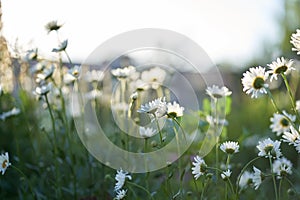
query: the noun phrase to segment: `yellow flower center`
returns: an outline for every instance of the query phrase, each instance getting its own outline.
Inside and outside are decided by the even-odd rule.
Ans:
[[[2,168],[6,168],[7,166],[7,162],[9,161],[5,160],[4,160],[2,164]]]
[[[289,126],[289,122],[286,118],[282,118],[280,122],[280,124],[284,127],[285,127]]]
[[[254,89],[260,89],[264,86],[264,82],[265,82],[263,78],[261,77],[256,77],[254,81],[253,80],[253,85]]]
[[[279,67],[275,70],[276,75],[277,74],[280,74],[286,72],[288,68],[288,67],[284,65]]]

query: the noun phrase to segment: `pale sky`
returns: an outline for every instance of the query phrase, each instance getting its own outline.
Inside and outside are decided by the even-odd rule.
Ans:
[[[51,49],[57,46],[56,34],[47,34],[44,27],[47,22],[54,20],[64,24],[60,32],[61,39],[69,39],[68,51],[72,59],[79,62],[83,61],[98,45],[110,38],[124,32],[140,28],[159,28],[168,29],[183,34],[199,44],[209,55],[213,62],[218,63],[223,61],[230,62],[239,67],[250,60],[262,50],[264,41],[272,41],[278,39],[279,29],[276,25],[276,21],[283,10],[282,6],[283,2],[279,0],[153,0],[149,1],[143,0],[120,0],[98,1],[87,0],[83,1],[59,0],[4,0],[2,4],[4,28],[2,32],[12,46],[18,37],[18,42],[24,49],[37,48],[45,56],[52,57]]]

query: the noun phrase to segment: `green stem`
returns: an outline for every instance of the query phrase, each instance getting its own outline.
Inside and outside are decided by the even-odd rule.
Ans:
[[[60,178],[59,179],[60,175],[58,166],[58,162],[57,157],[58,157],[57,142],[57,138],[56,131],[55,122],[51,107],[46,93],[45,98],[47,105],[48,109],[51,119],[53,132],[54,138],[53,147],[54,145],[54,159],[56,175],[56,180],[57,188],[56,194],[59,198],[61,197],[61,193]]]
[[[128,182],[130,181],[126,182],[127,183],[130,185],[131,185],[140,189],[144,191],[149,195],[150,199],[154,199],[153,198],[151,194],[148,190],[143,187],[139,185],[134,183],[135,182]]]
[[[268,89],[270,88],[265,88],[270,99],[273,106],[278,113],[282,114],[282,113],[278,107],[270,90]]]
[[[273,170],[272,160],[271,156],[269,156],[269,160],[272,176],[274,189],[275,195],[276,200],[278,200],[278,195],[276,182],[275,177]]]
[[[161,145],[163,144],[162,135],[159,123],[157,118],[155,114],[153,114],[155,119],[156,124],[159,132],[160,141]]]
[[[239,190],[239,185],[240,179],[242,175],[250,164],[259,159],[261,157],[257,157],[253,159],[248,162],[242,169],[240,173],[237,178],[236,185],[236,200],[238,200],[239,191],[238,188]]]
[[[11,167],[21,174],[26,180],[28,182],[29,188],[34,199],[38,199],[37,198],[34,192],[33,191],[32,185],[31,184],[28,178],[20,169],[13,165],[11,165]]]
[[[186,135],[184,130],[176,118],[172,117],[174,118],[172,118],[179,127],[181,130],[183,134],[185,140],[186,142]]]
[[[290,99],[292,107],[292,108],[298,119],[299,121],[300,119],[300,118],[299,114],[296,109],[295,100],[295,99],[290,86],[286,77],[285,74],[282,73],[281,75],[283,79],[287,89]]]
[[[282,180],[282,177],[279,182],[278,195],[279,200],[281,196],[281,194]]]

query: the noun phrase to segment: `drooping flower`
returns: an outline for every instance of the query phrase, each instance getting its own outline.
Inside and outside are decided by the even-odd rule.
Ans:
[[[262,176],[261,170],[260,170],[254,166],[253,167],[254,172],[252,182],[253,180],[253,185],[255,190],[257,190],[261,184],[263,179],[263,174]]]
[[[143,71],[141,75],[141,80],[149,85],[150,85],[150,87],[154,89],[158,89],[162,84],[165,79],[166,75],[166,71],[158,67],[154,67],[149,70]]]
[[[154,100],[143,105],[141,105],[141,108],[137,110],[137,112],[142,113],[154,114],[156,117],[160,117],[164,116],[167,112],[167,105],[165,101],[165,98],[161,98],[161,97]]]
[[[0,173],[1,171],[3,176],[6,170],[11,164],[9,161],[9,156],[7,151],[5,154],[0,155]]]
[[[40,96],[45,95],[51,90],[52,86],[52,85],[53,84],[49,83],[47,84],[46,84],[36,87],[35,92],[36,95]]]
[[[253,179],[254,173],[248,172],[250,171],[245,171],[241,176],[239,183],[239,187],[242,189],[244,189],[249,186],[252,186],[253,182]]]
[[[295,34],[294,32],[291,37],[291,44],[293,44],[294,48],[293,46],[292,51],[297,51],[297,54],[300,54],[300,29],[297,29]]]
[[[59,25],[57,21],[52,21],[48,22],[45,26],[45,27],[48,33],[52,32],[50,31],[55,31],[59,30],[62,26],[63,25]]]
[[[225,142],[220,145],[220,149],[224,152],[228,154],[233,154],[239,152],[239,146],[238,142],[228,141]]]
[[[154,129],[150,128],[146,127],[148,128],[143,127],[139,127],[139,131],[141,136],[145,138],[149,138],[153,136],[154,134],[155,136],[155,132],[156,133]]]
[[[53,48],[52,51],[53,52],[58,52],[65,51],[68,45],[68,40],[65,40],[59,44],[57,48]]]
[[[243,73],[242,83],[243,85],[243,91],[247,93],[245,94],[251,94],[251,98],[257,98],[262,94],[266,94],[267,92],[266,88],[268,87],[268,84],[266,84],[269,74],[265,71],[265,68],[258,66],[259,67],[254,67],[250,68],[248,72]]]
[[[300,138],[298,131],[292,126],[290,126],[290,131],[285,131],[283,134],[282,139],[283,137],[283,142],[286,142],[290,144],[288,145],[294,145],[296,140]],[[299,130],[300,132],[300,128],[299,126]]]
[[[270,78],[270,81],[274,80],[273,79],[277,80],[277,75],[283,74],[282,73],[286,75],[287,74],[291,71],[296,69],[293,66],[292,68],[293,62],[293,60],[286,60],[285,58],[281,57],[282,58],[277,58],[277,60],[272,62],[273,63],[269,64],[268,65],[270,69],[268,72],[270,74],[272,74]]]
[[[117,200],[120,200],[124,198],[126,196],[127,190],[118,190],[117,193],[116,197],[113,199]]]
[[[168,117],[174,118],[183,116],[184,107],[182,107],[177,103],[174,101],[172,105],[172,103],[168,103],[167,106],[167,113]]]
[[[283,114],[274,113],[273,115],[274,116],[270,118],[270,120],[272,123],[270,126],[273,132],[276,132],[277,136],[280,136],[283,132],[291,130],[290,129],[291,124],[290,121],[295,122],[296,118],[296,116],[288,114],[286,111],[282,111]]]
[[[273,171],[276,175],[277,173],[277,178],[280,179],[285,176],[289,174],[292,174],[292,165],[291,161],[290,161],[284,157],[282,157],[274,161],[273,166]]]
[[[118,170],[116,175],[115,177],[116,183],[114,189],[115,191],[119,191],[121,188],[122,190],[122,188],[125,183],[126,178],[128,178],[130,180],[132,179],[131,175],[128,175],[128,172],[124,171],[121,169],[119,170]]]
[[[281,151],[280,150],[280,146],[281,142],[276,140],[274,141],[269,138],[266,139],[262,141],[259,141],[258,145],[256,146],[259,151],[258,156],[269,158],[269,157],[278,158],[282,155]]]
[[[119,68],[111,70],[112,75],[118,78],[122,79],[127,78],[131,75],[136,72],[136,68],[132,66],[127,66],[129,67]]]
[[[232,93],[228,88],[224,86],[220,87],[215,85],[212,85],[212,87],[208,86],[206,90],[206,92],[211,98],[216,99],[221,98],[226,96],[230,96]]]
[[[195,162],[192,163],[194,167],[192,167],[192,174],[193,174],[195,179],[197,180],[200,176],[205,174],[206,172],[207,165],[206,165],[205,161],[201,157],[197,155],[194,159]]]
[[[229,168],[227,171],[223,171],[221,174],[221,178],[225,181],[227,181],[230,177],[232,172]]]

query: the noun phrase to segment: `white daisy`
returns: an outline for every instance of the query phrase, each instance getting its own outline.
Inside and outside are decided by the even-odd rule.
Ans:
[[[117,191],[117,194],[115,198],[113,199],[117,200],[120,200],[124,198],[126,196],[127,190],[121,190]]]
[[[240,178],[239,185],[240,188],[243,189],[247,187],[252,185],[253,183],[253,178],[254,174],[248,171],[245,171],[241,176]]]
[[[282,157],[274,161],[273,166],[273,173],[277,174],[277,178],[280,179],[284,176],[286,176],[288,174],[292,174],[292,165],[291,161],[290,161],[284,157]]]
[[[149,138],[153,136],[153,134],[154,136],[156,132],[155,130],[151,128],[139,127],[139,132],[141,136],[145,138]]]
[[[261,184],[263,179],[263,176],[260,170],[254,166],[253,167],[254,172],[252,182],[253,180],[253,185],[255,190],[257,190]]]
[[[74,66],[74,67],[67,71],[69,72],[65,74],[64,77],[64,83],[69,84],[73,82],[79,78],[81,71],[81,67],[77,65]]]
[[[53,64],[52,64],[48,67],[43,69],[42,73],[38,73],[37,75],[37,79],[44,80],[45,80],[51,77],[53,73],[55,68]],[[36,81],[39,82],[41,81]]]
[[[228,141],[225,142],[220,145],[220,149],[224,152],[228,154],[233,154],[239,152],[239,146],[238,142]]]
[[[161,97],[152,101],[145,104],[146,105],[141,105],[141,108],[137,110],[137,112],[142,113],[146,113],[155,115],[156,117],[160,117],[164,116],[167,112],[167,105],[165,101],[165,98],[161,98]]]
[[[284,139],[281,141],[289,143],[289,145],[290,145],[294,144],[297,139],[299,139],[300,136],[299,135],[298,131],[292,126],[290,126],[290,131],[286,131],[284,132],[282,138]],[[299,126],[299,130],[300,132],[300,128]]]
[[[141,75],[141,80],[148,84],[154,89],[158,89],[162,84],[165,79],[166,75],[166,71],[158,67],[154,67],[149,70],[143,71]]]
[[[270,120],[272,123],[270,126],[273,132],[276,132],[277,136],[280,136],[283,132],[291,130],[290,129],[290,125],[291,125],[290,121],[295,122],[296,118],[296,116],[288,114],[286,111],[283,111],[283,114],[274,113],[273,115],[274,116],[270,118]]]
[[[229,179],[231,175],[232,172],[229,168],[227,171],[223,171],[221,174],[221,178],[225,181]]]
[[[194,161],[196,162],[191,163],[195,166],[193,167],[192,168],[192,174],[194,174],[194,178],[197,180],[200,176],[205,174],[207,165],[206,164],[204,160],[200,157],[197,155],[198,156],[194,157]]]
[[[294,70],[296,69],[292,67],[293,63],[293,60],[287,60],[282,57],[281,58],[277,58],[277,61],[273,61],[270,65],[269,63],[268,65],[270,69],[268,72],[270,74],[272,74],[270,78],[270,81],[274,80],[273,79],[277,80],[277,75],[279,75],[283,73],[286,75],[287,74],[292,70]]]
[[[296,104],[296,109],[299,113],[300,111],[300,100],[297,100],[295,104]]]
[[[111,70],[112,75],[118,78],[126,78],[130,76],[131,75],[136,72],[136,68],[132,66],[127,66],[129,67],[119,68]]]
[[[250,68],[248,72],[243,73],[242,83],[244,88],[243,89],[244,93],[245,91],[247,95],[252,93],[251,98],[256,98],[262,94],[266,94],[267,92],[266,87],[268,87],[268,85],[266,83],[267,79],[269,75],[266,71],[265,73],[265,68],[264,68],[260,66],[253,68],[255,67]]]
[[[100,70],[94,70],[90,71],[87,71],[84,76],[84,78],[86,81],[91,83],[92,82],[99,82],[103,80],[104,76],[104,72]]]
[[[34,93],[39,96],[45,95],[50,91],[52,87],[51,83],[47,83],[49,84],[45,84],[37,87],[36,88]]]
[[[184,107],[182,107],[177,103],[174,101],[172,105],[172,103],[168,103],[167,106],[167,115],[172,118],[180,117],[183,116]]]
[[[273,157],[279,158],[282,154],[280,150],[280,146],[281,142],[277,141],[278,140],[273,141],[269,138],[266,139],[262,141],[259,141],[258,145],[256,146],[259,151],[258,156],[269,158],[267,157]]]
[[[293,44],[294,48],[292,48],[292,51],[297,51],[297,54],[300,54],[300,29],[297,29],[295,34],[294,32],[291,37],[291,44]]]
[[[121,169],[119,170],[118,170],[116,175],[115,177],[116,183],[114,188],[116,192],[117,191],[121,189],[125,183],[126,178],[128,178],[130,181],[132,178],[129,174],[128,176],[128,172],[126,172]]]
[[[0,173],[1,171],[3,176],[6,170],[11,164],[9,161],[9,156],[7,151],[5,154],[0,155]]]
[[[206,90],[206,92],[210,97],[214,99],[221,98],[226,96],[230,96],[232,93],[228,88],[224,86],[220,87],[215,85],[212,85],[212,87],[208,86]]]

